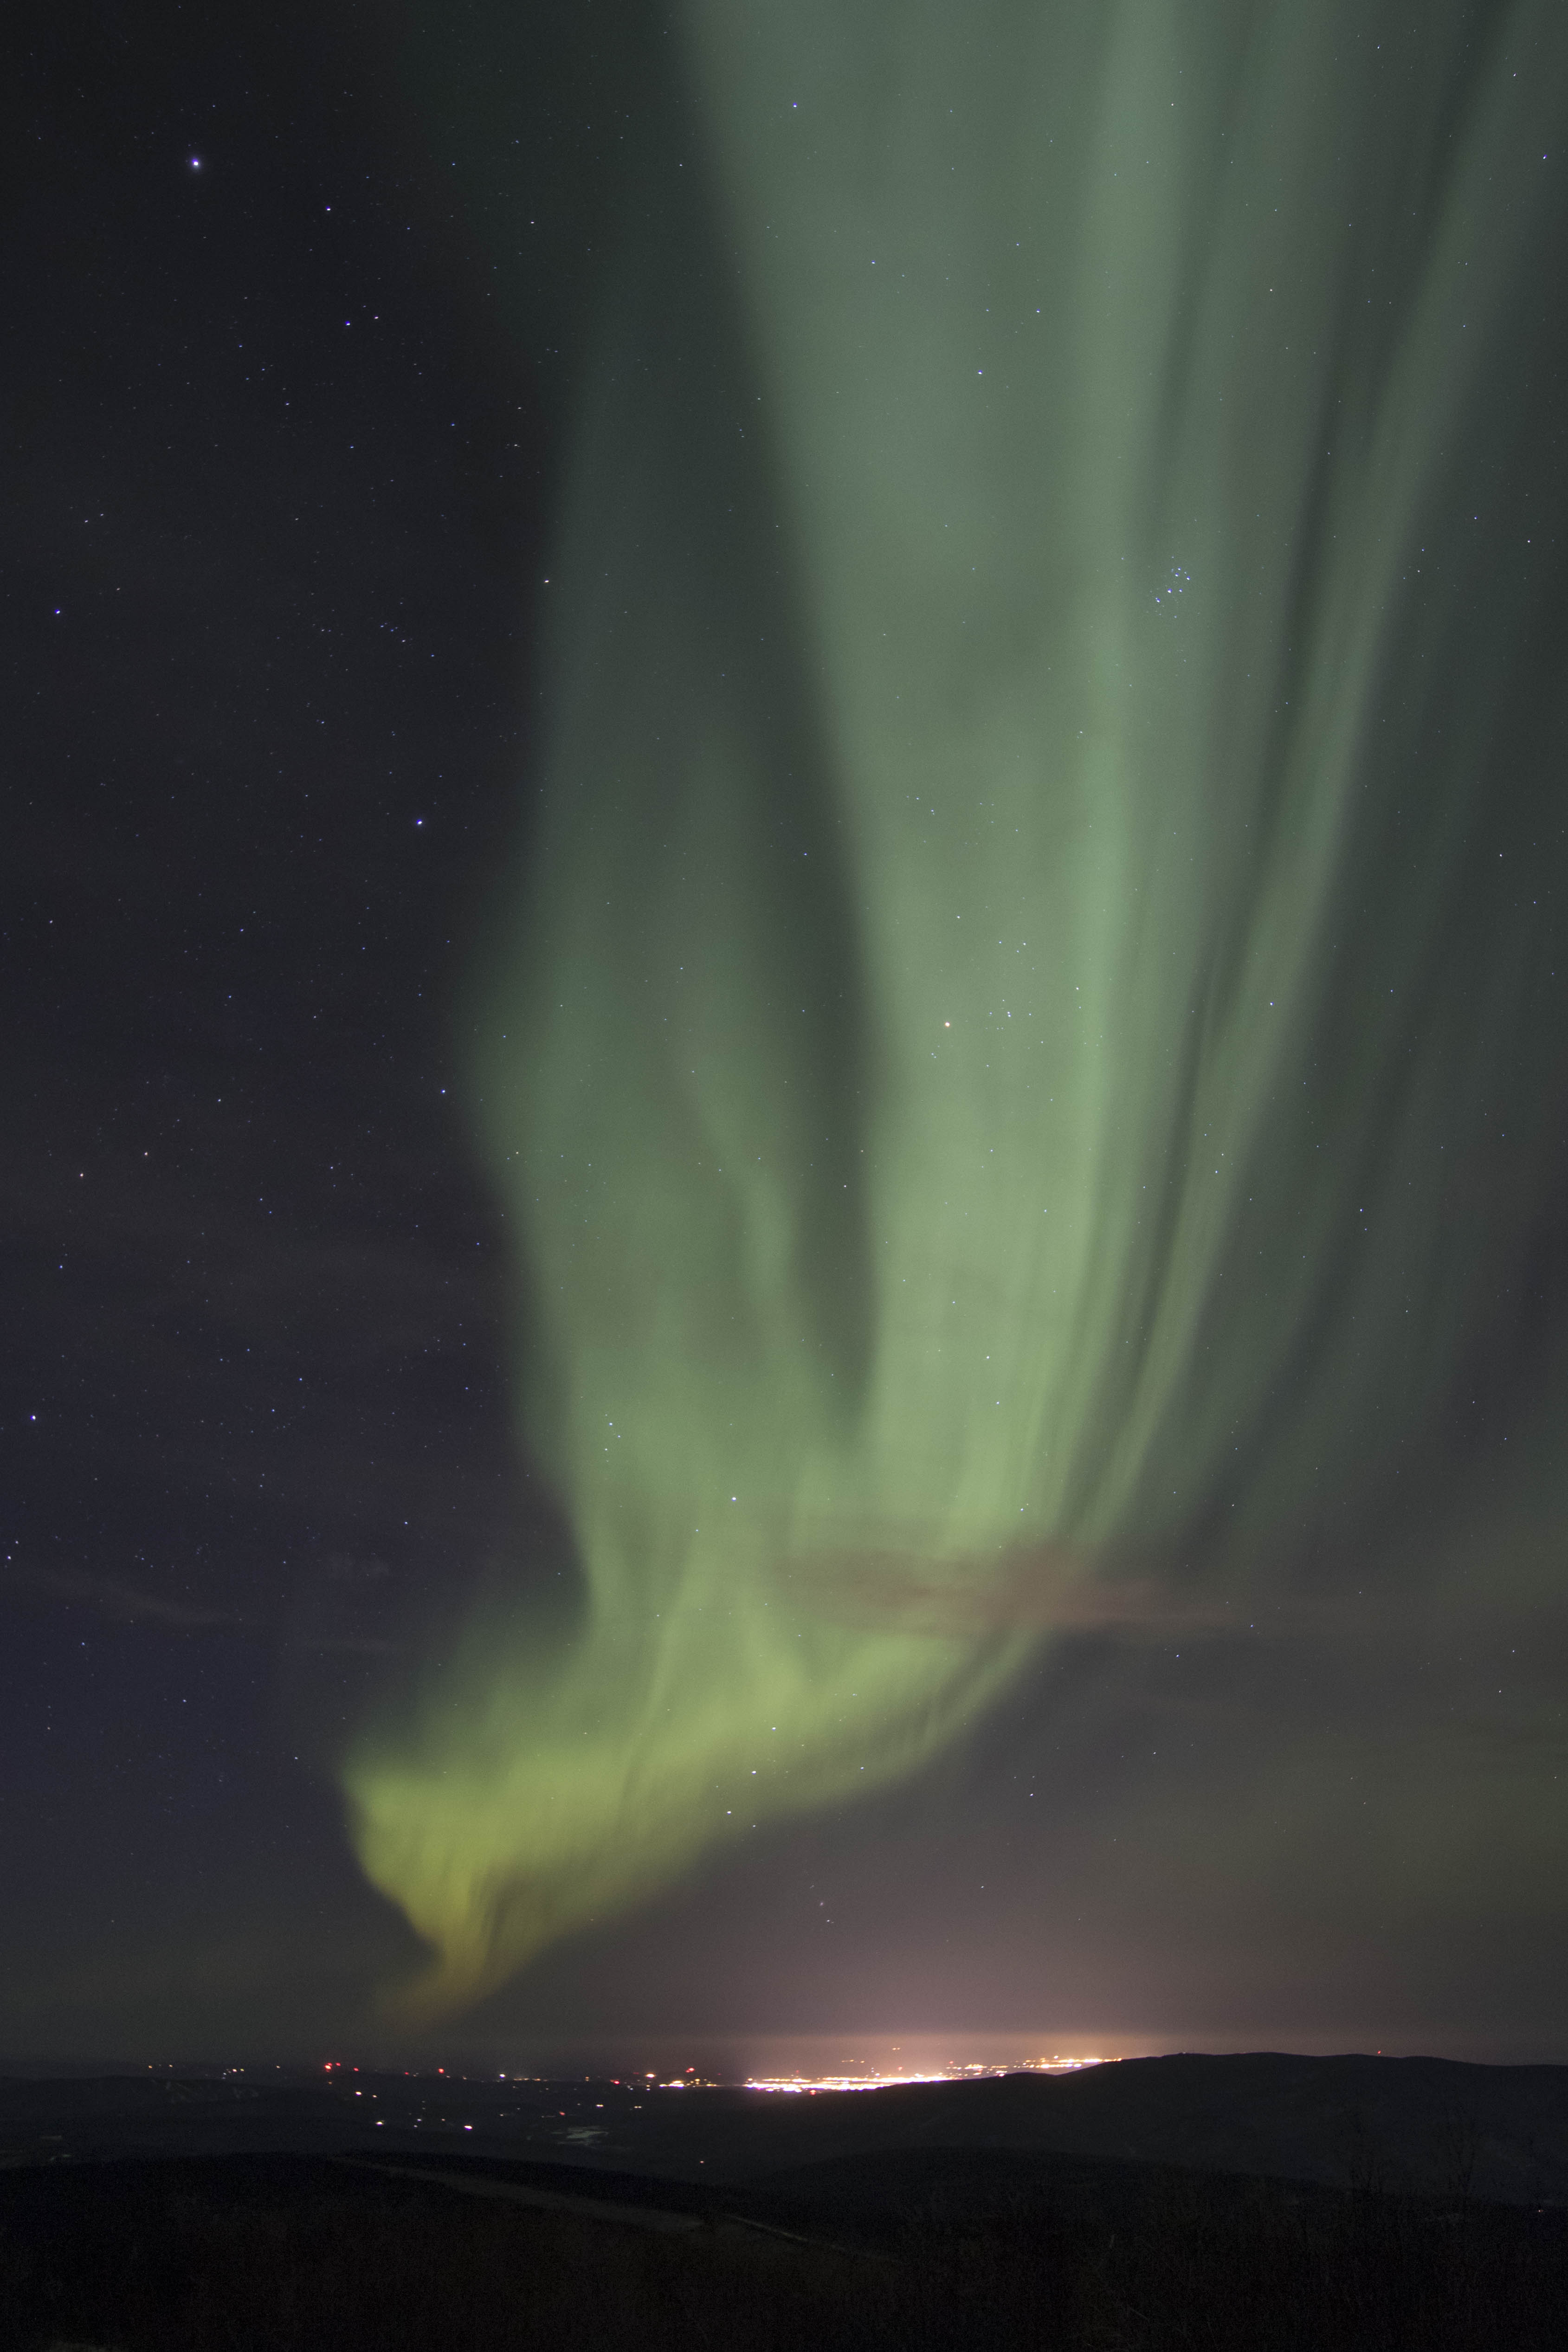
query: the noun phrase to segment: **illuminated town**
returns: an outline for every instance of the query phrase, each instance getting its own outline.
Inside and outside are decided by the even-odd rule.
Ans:
[[[868,2090],[919,2084],[988,2079],[1022,2073],[1053,2074],[1072,2073],[1106,2063],[1095,2056],[1053,2056],[998,2063],[969,2063],[929,2070],[871,2070],[818,2075],[748,2076],[741,2086],[748,2090],[792,2094]]]

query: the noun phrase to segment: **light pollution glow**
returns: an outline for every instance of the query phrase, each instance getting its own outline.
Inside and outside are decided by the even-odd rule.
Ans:
[[[1480,1219],[1452,1246],[1453,1178],[1540,1088],[1538,936],[1469,846],[1514,687],[1516,600],[1477,578],[1479,521],[1456,450],[1497,428],[1488,406],[1563,105],[1564,19],[1531,4],[1469,64],[1457,0],[1430,0],[1389,103],[1367,7],[977,0],[962,9],[685,0],[686,68],[709,149],[707,245],[630,223],[587,380],[549,588],[543,818],[499,905],[465,1012],[473,1127],[517,1249],[516,1409],[574,1530],[588,1608],[571,1642],[477,1618],[405,1718],[364,1731],[343,1772],[360,1859],[436,1955],[415,2008],[470,2005],[551,1943],[653,1895],[708,1854],[912,1773],[1015,1682],[1053,1625],[1138,1613],[1117,1561],[1155,1562],[1153,1609],[1223,1608],[1312,1493],[1357,1491],[1432,1409],[1499,1276],[1509,1222]],[[1202,1597],[1158,1566],[1205,1525]]]
[[[1056,2074],[1082,2071],[1105,2063],[1097,2058],[1052,2058],[1006,2064],[958,2066],[944,2070],[799,2076],[747,2077],[741,2087],[755,2091],[794,2095],[887,2088],[912,2084],[1000,2078],[1019,2073]],[[673,2084],[663,2087],[682,2087]]]

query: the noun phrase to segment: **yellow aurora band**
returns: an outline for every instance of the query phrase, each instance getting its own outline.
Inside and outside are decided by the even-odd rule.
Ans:
[[[1551,4],[1492,11],[1340,6],[690,0],[679,13],[690,139],[632,121],[665,202],[628,201],[589,350],[549,593],[542,816],[497,911],[464,1013],[473,1126],[516,1241],[518,1422],[570,1518],[588,1602],[571,1640],[477,1622],[405,1719],[363,1733],[343,1775],[361,1860],[436,1954],[415,2006],[471,2004],[553,1940],[648,1895],[707,1853],[909,1773],[1019,1676],[1053,1621],[1114,1610],[1119,1561],[1154,1562],[1168,1607],[1197,1606],[1173,1563],[1198,1559],[1208,1601],[1255,1570],[1318,1494],[1362,1491],[1429,1413],[1485,1310],[1530,1203],[1454,1228],[1455,1174],[1540,1096],[1551,1053],[1531,1016],[1543,951],[1511,869],[1528,792],[1563,756],[1562,714],[1512,735],[1532,593],[1528,553],[1499,570],[1497,448],[1529,427],[1527,289],[1558,178],[1541,161],[1563,117],[1566,18]]]

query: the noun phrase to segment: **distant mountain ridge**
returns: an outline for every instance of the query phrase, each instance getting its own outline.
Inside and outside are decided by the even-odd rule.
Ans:
[[[1336,2186],[1399,2189],[1522,2203],[1568,2203],[1568,2066],[1496,2067],[1432,2058],[1313,2057],[1262,2053],[1233,2055],[1181,2054],[1119,2062],[1060,2077],[1022,2074],[976,2083],[895,2087],[881,2094],[862,2131],[847,2116],[838,2128],[862,2145],[914,2146],[939,2144],[1008,2147],[1295,2179]]]

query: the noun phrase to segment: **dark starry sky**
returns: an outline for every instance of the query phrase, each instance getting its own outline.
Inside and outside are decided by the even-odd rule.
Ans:
[[[9,306],[26,363],[10,398],[6,1199],[5,1517],[5,1786],[11,1986],[133,1961],[149,1934],[272,1904],[281,1883],[308,1916],[350,1885],[332,1795],[308,1768],[364,1677],[525,1522],[498,1391],[494,1214],[469,1172],[446,1088],[442,983],[525,751],[528,627],[547,460],[538,398],[490,331],[478,268],[364,20],[318,11],[262,16],[241,36],[217,19],[131,6],[14,25],[9,110],[22,170],[7,227]]]
[[[5,824],[0,900],[6,1009],[0,1521],[0,2057],[315,2053],[369,2026],[369,1989],[413,1944],[355,1868],[330,1769],[342,1732],[440,1649],[476,1587],[572,1596],[570,1548],[509,1429],[503,1328],[505,1237],[452,1100],[452,1003],[490,874],[528,821],[539,673],[535,635],[575,368],[622,183],[618,125],[658,29],[630,9],[578,37],[538,11],[508,64],[536,153],[517,200],[538,237],[502,324],[488,180],[433,142],[396,12],[337,5],[248,12],[112,5],[17,12],[6,30]],[[1419,1620],[1398,1576],[1359,1612],[1354,1548],[1387,1537],[1359,1523],[1339,1561],[1333,1623],[1303,1612],[1254,1650],[1084,1636],[1058,1651],[966,1751],[899,1796],[796,1830],[562,1956],[486,2012],[486,2048],[519,2032],[1054,2024],[1158,2040],[1419,2042],[1484,2054],[1562,2055],[1564,1619],[1518,1593],[1560,1591],[1562,1475],[1549,1446],[1521,1490],[1500,1468],[1522,1378],[1561,1361],[1563,1253],[1555,1213],[1529,1236],[1519,1297],[1449,1422],[1522,1571],[1502,1610]],[[1230,1839],[1232,1791],[1276,1776],[1273,1847]],[[1402,1787],[1431,1753],[1443,1758],[1416,1870]],[[1557,450],[1524,454],[1550,534],[1563,499]]]

